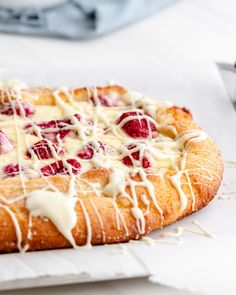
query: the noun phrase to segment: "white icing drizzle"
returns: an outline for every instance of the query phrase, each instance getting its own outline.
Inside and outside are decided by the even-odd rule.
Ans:
[[[113,206],[115,210],[116,222],[116,226],[117,230],[120,230],[120,214],[119,209],[118,207],[115,199],[108,199],[108,200]]]
[[[160,108],[169,108],[173,106],[173,103],[169,101],[161,101],[151,100],[147,97],[143,96],[135,102],[135,106],[138,107],[142,107],[143,110],[148,113],[154,118],[156,118],[157,109]]]
[[[197,229],[192,228],[187,226],[178,226],[174,231],[166,232],[162,233],[160,237],[156,238],[152,238],[147,236],[142,237],[141,241],[142,241],[148,245],[152,246],[156,244],[157,243],[171,245],[178,245],[182,243],[183,242],[182,237],[184,233],[185,232],[189,232],[195,234],[204,236],[208,238],[213,238],[214,236],[213,234],[209,232],[206,228],[201,225],[200,225],[198,221],[195,220],[191,222]]]
[[[75,113],[75,112],[74,108],[69,105],[70,104],[65,103],[61,97],[60,98],[60,94],[62,91],[65,95],[66,94],[68,93],[68,89],[64,87],[61,87],[57,89],[53,92],[53,95],[55,98],[57,105],[62,109],[65,116],[70,117],[74,115]]]
[[[180,199],[180,211],[184,211],[186,209],[188,202],[188,200],[184,191],[181,186],[182,185],[181,178],[183,174],[186,176],[190,190],[192,198],[192,208],[194,211],[195,207],[195,198],[188,172],[189,173],[190,170],[185,170],[186,161],[188,150],[191,144],[195,142],[201,141],[207,139],[207,137],[206,133],[200,130],[193,130],[182,133],[176,141],[177,145],[180,149],[184,149],[182,159],[180,163],[180,170],[176,172],[176,174],[170,177],[171,182],[178,192]]]
[[[194,212],[195,208],[195,197],[193,189],[189,175],[187,171],[185,171],[185,175],[187,179],[187,183],[190,189],[190,191],[192,199],[192,209]]]
[[[152,200],[155,207],[158,211],[160,214],[162,220],[163,222],[163,213],[161,207],[158,205],[155,194],[155,190],[154,186],[151,181],[149,181],[146,175],[143,170],[140,169],[139,172],[140,178],[141,176],[142,181],[144,181],[146,188]]]
[[[150,202],[147,198],[145,194],[142,194],[141,197],[142,202],[147,206],[145,213],[144,211],[144,216],[149,213]]]
[[[178,240],[179,240],[181,236],[182,236],[184,232],[188,232],[204,236],[208,238],[213,238],[214,236],[213,234],[209,232],[206,228],[201,225],[200,224],[198,221],[194,220],[192,223],[197,229],[192,228],[183,226],[185,227],[180,226],[176,228],[174,232],[166,232],[160,235],[165,238],[175,238]]]
[[[136,219],[137,223],[138,231],[142,234],[146,233],[145,232],[145,220],[144,215],[141,209],[137,206],[136,206],[132,208],[131,207],[131,212],[134,218]]]
[[[120,128],[122,128],[125,124],[131,120],[135,120],[136,118],[136,120],[145,119],[149,122],[150,122],[148,125],[149,129],[150,127],[150,123],[153,123],[158,129],[158,125],[156,121],[151,117],[147,115],[142,111],[144,110],[135,109],[133,110],[132,111],[132,112],[136,112],[137,114],[135,115],[130,115],[122,120],[117,126]],[[151,135],[151,132],[148,133]],[[142,113],[143,114],[138,114],[140,113]]]
[[[76,114],[76,110],[71,106],[63,101],[64,100],[60,97],[60,93],[63,92],[68,98],[69,96],[69,101],[71,98],[69,92],[69,91],[66,87],[62,87],[60,88],[59,88],[53,92],[53,95],[55,98],[57,105],[62,109],[65,116],[70,118],[75,128],[75,129],[79,131],[79,135],[82,140],[84,140],[86,139],[85,130],[82,125],[77,119],[74,115]]]
[[[204,235],[209,238],[213,238],[214,236],[213,234],[209,232],[206,228],[199,224],[200,223],[196,220],[195,219],[192,223],[200,230],[201,233],[202,231],[202,235]]]
[[[142,239],[142,241],[146,243],[148,245],[153,246],[155,244],[155,240],[147,236],[143,236]]]
[[[13,116],[14,126],[16,134],[17,142],[17,156],[19,168],[19,174],[21,182],[23,193],[24,194],[26,194],[26,191],[24,181],[24,176],[22,172],[22,164],[21,157],[22,159],[21,153],[22,155],[21,144],[21,139],[20,132],[18,126],[18,117],[16,113],[15,105],[12,103],[12,99],[9,95],[9,100],[11,104],[13,111]],[[20,108],[21,106],[19,98],[19,93],[17,90],[14,96],[15,100],[19,103],[18,104]],[[24,114],[24,111],[21,110],[21,113]]]
[[[116,226],[117,230],[121,230],[120,224],[120,220],[125,230],[126,237],[130,235],[129,230],[127,226],[123,216],[118,207],[115,199],[108,199],[108,200],[113,206],[115,210],[116,218]]]
[[[106,240],[106,236],[104,228],[104,225],[102,220],[101,215],[98,210],[93,201],[90,197],[89,200],[94,210],[99,222],[101,228],[103,240],[104,243]]]
[[[18,79],[14,78],[12,79],[11,79],[4,81],[0,81],[0,88],[3,89],[8,90],[12,90],[17,92],[23,89],[26,89],[27,87],[27,85],[22,81]]]
[[[231,200],[233,196],[236,196],[236,191],[231,191],[233,192],[225,192],[221,193],[218,197],[218,199],[223,200]]]
[[[115,198],[120,194],[125,194],[125,188],[127,184],[124,173],[120,170],[116,168],[113,168],[112,172],[109,177],[109,181],[107,185],[105,186],[103,191],[104,193],[105,194],[110,197]]]
[[[77,220],[75,209],[74,211],[76,200],[73,196],[62,193],[57,192],[36,190],[28,194],[26,200],[26,206],[30,212],[30,216],[43,216],[49,218],[53,223],[61,234],[69,241],[74,248],[77,247],[74,239],[72,234],[72,230],[76,224]]]
[[[146,236],[143,236],[141,240],[141,241],[150,246],[153,246],[158,243],[159,244],[169,245],[173,246],[174,245],[178,245],[182,243],[182,240],[178,239],[170,241],[171,240],[166,241],[168,240],[160,239],[154,239],[150,237]]]
[[[166,232],[161,235],[163,237],[168,237],[166,238],[171,237],[172,239],[172,237],[177,239],[179,240],[182,235],[184,231],[184,228],[182,227],[177,227],[175,230],[175,232]]]
[[[90,219],[90,218],[84,204],[83,200],[80,198],[78,198],[78,200],[81,206],[82,210],[84,214],[86,224],[87,228],[87,234],[86,245],[83,247],[90,248],[91,248],[92,232],[91,224]]]
[[[32,236],[31,228],[32,226],[32,217],[33,216],[29,215],[28,230],[27,236],[27,240],[31,240]]]
[[[184,211],[186,209],[188,201],[186,195],[181,186],[181,177],[183,173],[183,171],[179,171],[174,175],[170,177],[171,182],[178,192],[180,199],[180,211]]]

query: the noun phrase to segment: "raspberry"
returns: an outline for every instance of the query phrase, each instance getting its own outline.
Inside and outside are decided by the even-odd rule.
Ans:
[[[147,168],[151,167],[151,164],[149,160],[145,154],[146,154],[145,151],[141,160],[140,158],[140,152],[139,150],[132,153],[132,150],[130,156],[126,156],[122,159],[123,163],[127,166],[133,166],[133,162],[132,159],[139,161],[139,166],[141,166],[141,163],[143,168]],[[137,146],[135,145],[130,145],[126,148],[128,148],[128,150],[136,149]]]
[[[98,96],[97,94],[97,99],[103,107],[104,106],[108,107],[117,106],[118,102],[118,100],[110,95],[111,96],[104,94],[99,94]],[[91,97],[91,100],[95,106],[97,105],[97,101],[93,98],[95,97]]]
[[[98,153],[100,149],[102,150],[105,155],[106,153],[106,145],[98,141],[98,144],[91,143],[86,146],[85,146],[81,149],[77,155],[79,158],[87,160],[93,158],[94,154],[94,152]]]
[[[20,101],[14,100],[16,101],[7,102],[0,104],[0,113],[6,115],[13,115],[15,109],[15,113],[20,116],[27,117],[34,114],[35,113],[35,109],[34,106],[24,101]]]
[[[50,176],[59,174],[64,175],[68,175],[70,174],[67,168],[63,165],[63,161],[62,160],[58,160],[60,161],[54,162],[41,168],[40,170],[44,177],[45,176]],[[66,162],[70,165],[72,169],[72,173],[76,175],[79,173],[81,166],[79,162],[77,160],[73,159],[67,159]]]
[[[42,121],[44,122],[35,123],[36,126],[40,128],[40,132],[42,137],[50,140],[55,141],[58,133],[60,135],[60,139],[62,139],[69,134],[71,130],[70,131],[69,126],[73,124],[73,123],[70,118],[63,118],[65,119],[58,120]],[[36,136],[37,136],[37,134],[32,124],[29,124],[25,126],[25,130],[29,130],[30,133]],[[81,118],[82,117],[78,114],[73,115],[76,117],[79,122]]]
[[[139,112],[132,111],[130,112],[126,112],[121,115],[118,119],[116,123],[121,125],[121,127],[130,137],[135,138],[149,138],[149,137],[153,138],[157,136],[157,133],[155,125],[152,121],[145,117],[148,117],[152,118],[150,115]],[[122,123],[123,120],[127,120],[125,119],[128,118],[130,119],[123,124]],[[138,116],[141,118],[132,118],[135,117]]]
[[[76,120],[81,121],[81,116],[78,114],[74,114],[74,116],[78,119]]]
[[[2,131],[0,129],[0,154],[2,154],[10,152],[13,148],[13,146],[9,139],[7,138],[6,134]]]
[[[9,164],[4,167],[3,170],[3,171],[7,178],[8,177],[14,177],[18,175],[19,175],[19,173],[20,167],[18,163],[12,163],[14,164]],[[23,167],[21,167],[21,171],[25,171],[25,168]]]
[[[82,149],[77,155],[79,158],[87,160],[87,159],[91,159],[93,157],[94,153],[93,148],[89,146],[86,146],[82,148]]]
[[[59,147],[57,143],[50,142],[49,140],[41,140],[33,145],[30,149],[27,150],[26,154],[30,159],[32,156],[32,152],[36,155],[38,159],[42,160],[44,159],[48,159],[53,157],[53,149],[59,155],[63,154],[63,150]],[[31,152],[30,150],[31,148]]]

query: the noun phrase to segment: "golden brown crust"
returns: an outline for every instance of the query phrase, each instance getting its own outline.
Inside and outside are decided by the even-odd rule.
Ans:
[[[162,227],[172,223],[206,206],[215,195],[220,185],[223,171],[220,153],[218,149],[211,139],[196,141],[189,146],[185,168],[188,172],[195,198],[195,205],[193,209],[193,199],[190,187],[187,183],[187,177],[184,173],[181,178],[182,186],[188,201],[184,211],[180,212],[180,197],[178,192],[171,182],[170,177],[176,172],[170,171],[164,175],[163,179],[153,175],[148,176],[149,181],[154,185],[156,199],[163,212],[163,221],[156,207],[151,202],[149,213],[145,215],[145,233]],[[127,198],[119,196],[117,200],[118,209],[123,219],[119,218],[119,226],[117,222],[117,212],[110,198],[103,196],[99,197],[92,193],[84,193],[77,194],[83,201],[90,219],[92,231],[92,245],[98,244],[122,242],[141,237],[136,221],[131,212],[131,205]],[[9,205],[18,220],[22,233],[23,246],[29,242],[29,251],[70,247],[70,243],[64,238],[50,221],[40,217],[33,217],[31,230],[32,234],[31,240],[27,240],[29,214],[25,206],[25,199]],[[193,121],[190,113],[176,107],[158,110],[159,123],[174,126],[179,134],[189,130],[200,129]],[[15,228],[11,218],[5,210],[0,207],[0,252],[10,252],[17,251],[17,238]],[[77,245],[85,245],[87,236],[87,229],[86,220],[81,205],[78,201],[76,207],[77,223],[72,232]],[[0,195],[9,199],[21,195],[22,191],[20,179],[17,177],[0,180]],[[85,185],[83,179],[107,184],[110,172],[107,168],[91,170],[83,175],[78,186]],[[35,104],[55,104],[54,99],[49,89],[34,89],[24,93],[27,97],[35,91],[41,91],[40,99],[35,100],[31,96],[30,101]],[[66,192],[68,188],[69,179],[61,176],[54,176],[47,179],[61,191]],[[27,192],[42,188],[45,184],[45,179],[37,179],[27,180],[25,184]],[[140,198],[143,193],[151,200],[145,187],[138,186],[136,191],[140,208],[144,211],[146,208]],[[123,95],[126,91],[119,86],[98,88],[99,92],[117,91]],[[86,97],[87,89],[74,89],[75,99],[81,100]],[[92,204],[93,202],[101,216],[103,229]],[[139,177],[135,176],[136,180],[140,181]]]
[[[21,98],[35,105],[55,105],[55,98],[53,95],[53,90],[49,88],[41,87],[37,87],[39,88],[31,88],[23,90],[21,90],[21,94],[19,94],[23,97]],[[108,94],[112,92],[115,92],[121,95],[123,95],[126,91],[123,87],[119,86],[108,86],[104,87],[96,87],[97,90],[99,94]],[[73,99],[77,100],[78,101],[87,100],[88,92],[88,88],[83,87],[85,88],[76,88],[70,89],[70,90],[73,95]],[[2,90],[0,88],[0,100],[1,102],[8,101],[12,99],[14,100],[14,91],[10,91]],[[67,102],[67,99],[65,93],[61,90],[60,96],[63,100]]]

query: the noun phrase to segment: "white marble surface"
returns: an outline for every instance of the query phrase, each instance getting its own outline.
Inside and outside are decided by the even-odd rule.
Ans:
[[[129,27],[97,40],[86,42],[69,41],[5,35],[0,34],[0,66],[20,67],[25,66],[30,66],[36,69],[57,66],[75,67],[83,69],[85,67],[90,68],[101,66],[101,72],[105,63],[107,67],[116,68],[135,65],[140,67],[140,72],[136,75],[142,75],[142,66],[151,66],[156,67],[162,65],[169,69],[171,75],[172,71],[183,75],[198,67],[202,73],[210,87],[217,83],[221,83],[215,67],[213,65],[215,61],[222,61],[233,62],[236,58],[236,22],[234,16],[236,9],[236,1],[232,0],[219,1],[207,0],[179,0],[176,4],[160,13]],[[48,294],[101,294],[181,294],[185,295],[191,293],[172,289],[148,283],[145,279],[133,279],[133,280],[101,282],[99,283],[53,287],[41,289],[3,292],[6,294],[40,294],[44,292]],[[193,74],[191,78],[194,82],[200,77]]]

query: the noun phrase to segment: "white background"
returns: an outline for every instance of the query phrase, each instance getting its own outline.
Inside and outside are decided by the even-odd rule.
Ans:
[[[149,18],[136,24],[99,39],[86,42],[71,41],[4,35],[0,34],[0,65],[14,67],[30,66],[36,69],[58,66],[73,67],[80,69],[98,67],[103,71],[103,67],[118,68],[135,66],[141,70],[136,74],[142,76],[142,67],[155,67],[164,66],[171,75],[175,74],[177,79],[182,79],[186,73],[194,72],[197,68],[198,75],[192,75],[190,79],[196,84],[200,73],[206,80],[206,84],[214,90],[214,83],[222,83],[213,62],[220,61],[233,63],[236,58],[236,1],[232,0],[219,1],[215,0],[179,0],[176,4]],[[192,294],[188,292],[179,291],[149,283],[144,279],[131,280],[67,286],[42,289],[6,292],[3,294],[42,294],[42,292],[50,294],[105,294]],[[108,78],[115,78],[115,74]],[[191,93],[191,84],[189,84],[190,91]]]

